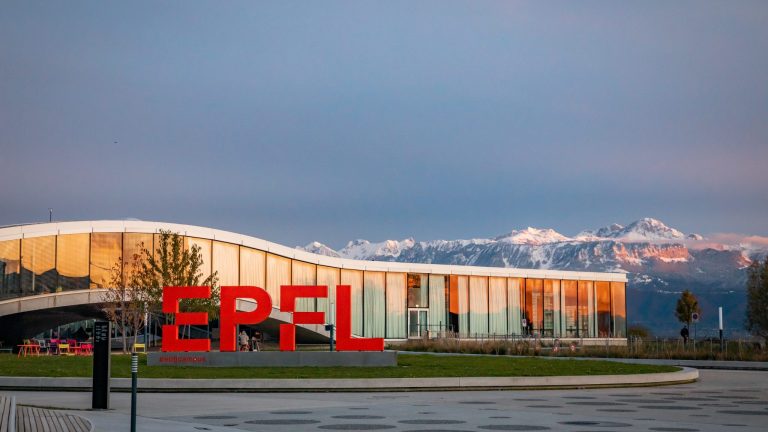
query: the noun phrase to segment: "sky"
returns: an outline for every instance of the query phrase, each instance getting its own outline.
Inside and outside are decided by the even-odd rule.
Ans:
[[[655,217],[684,232],[768,235],[768,3],[764,1],[526,2],[521,1],[255,2],[251,1],[67,2],[4,0],[0,17],[0,225],[46,221],[51,207],[57,220],[137,219],[194,224],[233,231],[289,245],[303,245],[315,239],[338,249],[351,239],[416,238],[420,240],[489,237],[529,226],[552,228],[567,235],[617,222],[626,224],[642,217]]]

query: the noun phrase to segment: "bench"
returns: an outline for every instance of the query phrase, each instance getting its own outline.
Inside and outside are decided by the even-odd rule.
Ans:
[[[15,415],[16,413],[15,398],[12,397],[0,396],[0,432],[17,432],[16,429]]]
[[[89,432],[93,429],[90,421],[77,415],[51,410],[27,406],[20,406],[17,408],[18,416],[18,427],[17,432]]]

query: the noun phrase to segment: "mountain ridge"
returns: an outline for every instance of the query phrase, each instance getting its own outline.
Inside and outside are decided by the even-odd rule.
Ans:
[[[725,305],[731,331],[737,331],[743,320],[746,268],[752,261],[768,254],[768,238],[756,236],[715,235],[708,237],[675,229],[654,218],[643,218],[625,225],[613,224],[593,230],[585,230],[570,238],[550,228],[529,227],[490,238],[473,239],[417,241],[413,238],[375,242],[360,239],[351,241],[343,248],[337,251],[319,242],[313,242],[299,249],[324,255],[351,259],[443,264],[627,273],[629,324],[642,324],[661,334],[675,334],[677,325],[673,317],[674,303],[683,289],[691,289],[706,307]],[[704,325],[712,326],[715,313],[703,311]]]

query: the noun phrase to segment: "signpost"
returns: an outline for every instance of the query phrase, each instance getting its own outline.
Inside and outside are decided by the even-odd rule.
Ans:
[[[696,347],[696,325],[699,321],[700,317],[699,313],[695,312],[691,314],[691,316],[693,323],[693,348],[695,353]]]
[[[724,346],[723,329],[723,309],[722,307],[718,307],[719,321],[719,332],[720,346],[721,354],[724,350]]]
[[[111,348],[111,323],[106,321],[96,321],[94,324],[94,338],[92,398],[92,409],[109,409],[110,390]]]

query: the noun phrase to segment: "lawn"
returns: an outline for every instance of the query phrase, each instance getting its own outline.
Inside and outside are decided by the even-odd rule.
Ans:
[[[443,356],[402,354],[398,355],[398,367],[311,367],[211,368],[156,366],[150,367],[146,365],[146,356],[140,355],[139,377],[144,378],[275,378],[296,379],[319,378],[405,378],[428,377],[475,377],[605,375],[653,373],[675,371],[680,368],[669,366],[639,365],[593,360],[550,360],[539,358],[515,358],[500,356]],[[19,358],[14,355],[0,354],[0,376],[91,377],[92,357],[78,357],[48,356]],[[112,355],[112,377],[130,377],[130,357],[126,355]]]

